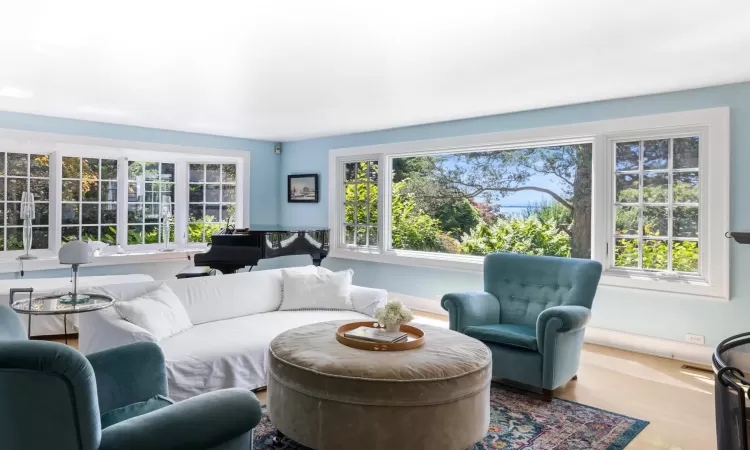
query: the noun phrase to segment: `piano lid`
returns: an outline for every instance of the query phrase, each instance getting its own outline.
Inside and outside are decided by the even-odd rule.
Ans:
[[[250,232],[293,232],[316,231],[325,231],[329,230],[327,226],[295,226],[273,225],[252,224],[248,226]]]

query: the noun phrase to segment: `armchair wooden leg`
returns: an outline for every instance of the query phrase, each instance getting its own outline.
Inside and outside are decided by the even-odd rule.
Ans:
[[[574,378],[573,376],[572,381],[577,381],[578,379],[578,375],[574,375]]]
[[[544,401],[548,401],[549,402],[552,400],[554,392],[552,390],[544,389],[542,391],[542,397]]]

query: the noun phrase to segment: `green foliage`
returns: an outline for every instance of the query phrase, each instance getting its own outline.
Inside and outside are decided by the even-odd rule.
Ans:
[[[393,162],[393,181],[398,182],[405,180],[407,178],[413,178],[416,176],[427,176],[432,172],[439,157],[425,156],[419,157],[394,158]]]
[[[474,228],[471,233],[462,237],[460,247],[462,253],[477,255],[484,255],[495,252],[509,252],[527,254],[566,257],[570,257],[570,236],[559,229],[555,221],[544,222],[535,216],[525,219],[520,218],[500,219],[493,225],[481,224]]]
[[[697,273],[699,255],[698,248],[698,243],[694,241],[674,241],[672,255],[672,271]],[[666,270],[668,266],[669,250],[667,240],[653,240],[645,239],[642,250],[643,258],[642,268],[652,270]],[[616,267],[634,268],[638,267],[638,239],[617,239],[615,247],[615,263]]]
[[[561,225],[569,225],[572,221],[572,215],[570,209],[556,202],[552,202],[542,201],[528,206],[526,210],[521,213],[522,217],[526,219],[534,217],[545,223],[550,222],[554,222]]]
[[[482,213],[467,199],[460,199],[454,202],[447,203],[439,207],[433,216],[441,222],[441,229],[449,234],[453,238],[458,239],[464,234],[468,233],[482,221]]]
[[[392,185],[393,198],[392,203],[392,248],[425,251],[444,252],[448,249],[444,243],[448,239],[442,231],[440,221],[426,214],[420,210],[416,210],[416,205],[412,194],[401,194],[405,182],[397,182]]]

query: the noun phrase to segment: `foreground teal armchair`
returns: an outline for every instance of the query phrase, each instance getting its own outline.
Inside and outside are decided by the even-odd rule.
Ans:
[[[0,448],[25,450],[189,450],[250,450],[252,446],[252,431],[261,419],[261,407],[253,393],[243,389],[229,389],[208,393],[174,404],[167,396],[167,382],[163,355],[158,345],[149,342],[137,343],[85,356],[70,347],[52,342],[28,341],[15,312],[0,304]]]
[[[450,293],[442,297],[441,306],[449,312],[449,328],[485,342],[493,355],[493,378],[507,380],[541,389],[545,399],[551,400],[553,390],[577,376],[585,329],[591,315],[591,308],[603,267],[596,261],[579,259],[535,256],[509,253],[494,253],[484,259],[484,292]]]

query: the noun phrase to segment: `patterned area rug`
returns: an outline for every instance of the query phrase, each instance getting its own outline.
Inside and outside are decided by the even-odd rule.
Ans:
[[[647,426],[648,422],[565,400],[555,398],[552,402],[546,402],[537,396],[510,388],[493,384],[491,390],[491,413],[490,424],[487,436],[475,445],[474,450],[490,449],[537,450],[616,450],[623,449]],[[262,421],[255,429],[255,450],[310,450],[286,438],[279,443],[274,444],[275,429],[268,418],[264,405]]]

